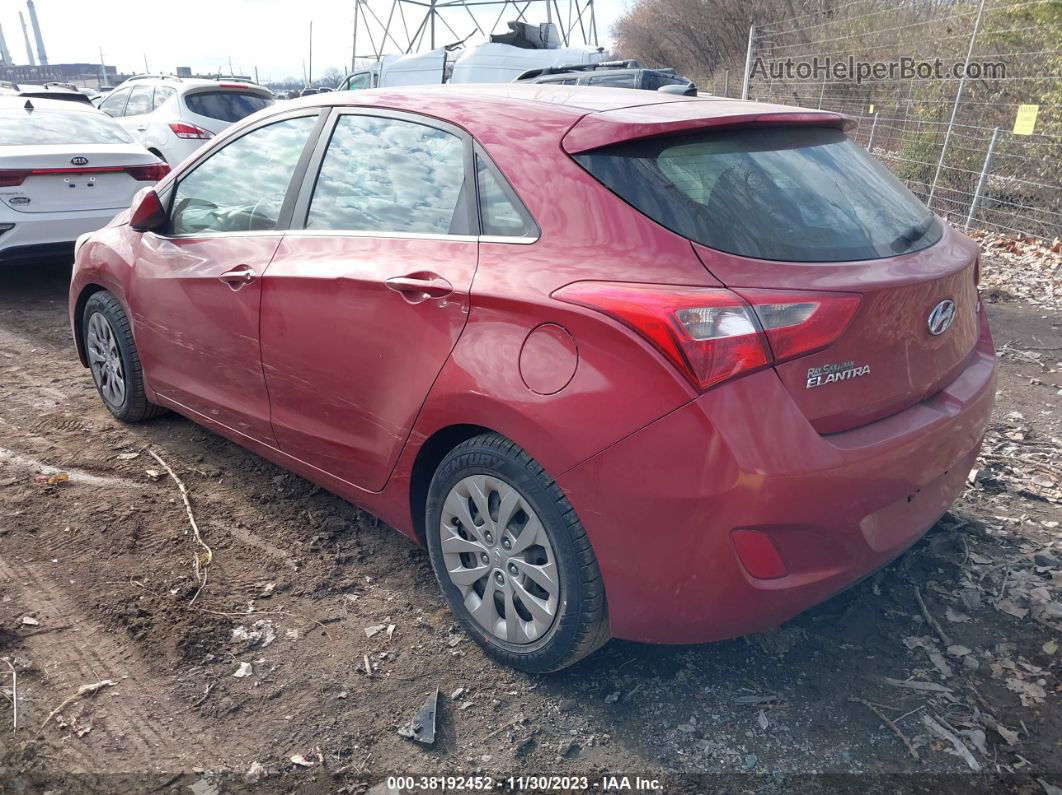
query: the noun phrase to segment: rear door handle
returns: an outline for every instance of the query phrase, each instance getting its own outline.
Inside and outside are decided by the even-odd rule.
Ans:
[[[228,284],[234,291],[254,281],[256,277],[254,270],[246,265],[239,265],[232,269],[221,274],[218,278],[221,282]]]
[[[441,298],[451,294],[454,286],[448,281],[437,274],[430,272],[417,272],[405,275],[393,277],[385,280],[385,286],[401,294],[406,301],[416,304],[431,298]]]

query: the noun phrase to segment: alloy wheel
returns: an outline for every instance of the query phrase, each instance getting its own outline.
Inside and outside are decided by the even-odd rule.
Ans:
[[[108,320],[102,313],[96,312],[89,318],[86,345],[90,367],[96,384],[101,395],[108,404],[119,409],[125,401],[127,385],[124,365],[114,332]]]
[[[458,589],[469,613],[479,625],[495,638],[517,645],[533,643],[545,635],[554,622],[560,600],[560,583],[553,547],[547,531],[531,506],[515,487],[499,478],[488,475],[471,475],[453,485],[443,504],[439,531],[444,564],[450,580]]]

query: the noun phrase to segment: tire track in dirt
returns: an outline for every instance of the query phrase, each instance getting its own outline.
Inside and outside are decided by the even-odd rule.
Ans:
[[[57,627],[54,631],[44,631],[24,637],[20,654],[29,658],[45,677],[47,693],[39,686],[19,699],[27,727],[39,727],[53,707],[85,684],[111,678],[117,686],[102,692],[86,705],[86,722],[94,728],[81,739],[70,736],[62,741],[64,766],[71,772],[134,772],[146,770],[177,770],[221,760],[225,756],[215,744],[202,741],[203,727],[197,725],[185,706],[168,697],[169,684],[146,673],[152,668],[133,647],[117,642],[114,635],[88,618],[36,564],[24,564],[0,558],[0,576],[15,593],[11,596],[27,611],[41,616],[42,628]],[[54,736],[60,731],[54,720],[43,732]],[[75,701],[64,712],[75,713],[83,704]]]

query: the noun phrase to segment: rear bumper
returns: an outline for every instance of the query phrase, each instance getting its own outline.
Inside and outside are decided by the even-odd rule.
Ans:
[[[771,628],[854,583],[886,563],[919,539],[958,496],[978,452],[994,399],[997,363],[990,333],[982,311],[980,340],[963,373],[936,395],[896,415],[847,432],[824,436],[817,433],[798,409],[773,371],[762,371],[712,390],[571,470],[558,479],[587,529],[604,576],[613,636],[630,640],[681,643],[717,640]],[[755,530],[769,537],[789,573],[775,579],[752,578],[738,557],[730,532],[739,528]]]
[[[81,234],[101,229],[122,209],[105,209],[71,213],[5,213],[1,220],[5,223],[14,223],[14,228],[0,234],[0,263],[12,263],[64,257],[72,261],[73,244]]]

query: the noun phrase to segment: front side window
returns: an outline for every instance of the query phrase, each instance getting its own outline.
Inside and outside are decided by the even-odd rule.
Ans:
[[[126,106],[124,116],[134,116],[149,113],[152,108],[153,86],[147,85],[138,85],[133,88]]]
[[[348,86],[349,90],[369,89],[371,86],[371,74],[368,72],[363,72],[355,75],[351,78]]]
[[[933,214],[891,172],[836,128],[781,126],[756,129],[727,130],[657,138],[616,145],[578,155],[575,160],[612,191],[664,227],[712,248],[760,259],[802,262],[822,262],[884,258],[923,249],[940,239],[943,229]]]
[[[174,235],[245,231],[266,231],[275,229],[287,190],[298,161],[317,119],[315,115],[283,120],[251,131],[214,153],[180,181],[175,192],[170,230]]]
[[[463,200],[464,168],[464,143],[457,136],[431,126],[403,120],[347,114],[340,116],[328,146],[313,193],[306,221],[306,228],[385,233],[463,234],[468,232]]]
[[[112,117],[121,117],[124,112],[124,108],[130,92],[129,88],[112,91],[109,96],[100,104],[99,109]]]

